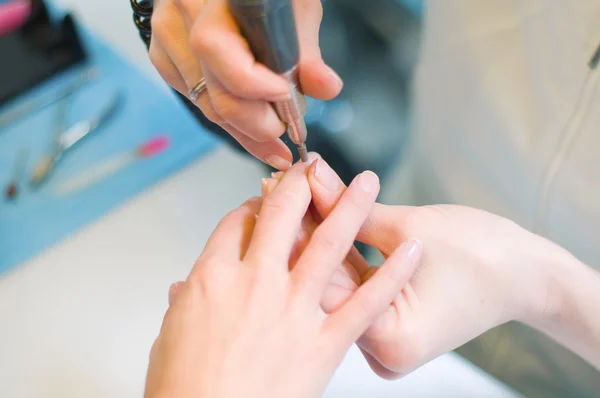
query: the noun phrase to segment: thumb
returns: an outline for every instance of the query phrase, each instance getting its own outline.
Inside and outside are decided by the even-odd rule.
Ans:
[[[358,234],[357,240],[373,247],[382,252],[385,256],[389,256],[400,244],[408,239],[404,231],[405,220],[414,209],[414,207],[404,206],[387,206],[376,202]],[[342,181],[335,172],[320,156],[310,167],[308,173],[308,178],[312,194],[314,208],[323,219],[327,217],[336,205],[346,188]]]
[[[294,0],[294,6],[300,51],[301,56],[299,68],[300,77],[300,82],[303,92],[308,96],[323,100],[329,100],[337,96],[340,92],[343,86],[343,82],[339,76],[323,61],[319,44],[319,30],[322,18],[323,10],[322,5],[320,0]]]

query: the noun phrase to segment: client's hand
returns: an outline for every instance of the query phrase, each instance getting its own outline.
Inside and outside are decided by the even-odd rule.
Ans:
[[[367,270],[369,266],[366,261],[353,245],[346,257],[336,269],[324,294],[321,304],[322,308],[327,314],[339,308],[348,298],[361,284],[361,279],[359,273]],[[289,261],[289,270],[293,268],[320,222],[321,218],[315,211],[311,205],[303,218],[295,241],[292,249]],[[272,173],[272,178],[263,178],[261,186],[262,199],[265,199],[275,188],[281,180],[284,174],[283,172]],[[174,302],[184,282],[180,281],[173,284],[169,291],[169,304]]]
[[[358,271],[367,269],[369,265],[353,245],[347,256],[337,268],[330,281],[329,285],[325,291],[321,304],[322,309],[327,313],[334,311],[340,307],[348,298],[351,293],[358,289],[361,284],[361,279]],[[311,205],[304,217],[293,248],[288,268],[292,269],[308,243],[313,233],[321,222],[321,218]],[[283,172],[272,173],[272,178],[267,178],[262,180],[262,198],[267,198],[269,194],[273,191],[280,181],[284,174]]]
[[[275,397],[300,398],[320,396],[348,348],[385,309],[410,277],[420,257],[420,245],[412,241],[395,250],[377,274],[357,290],[335,311],[328,315],[320,308],[324,293],[335,271],[343,261],[352,246],[355,237],[373,205],[379,189],[378,180],[372,173],[364,173],[357,177],[341,197],[325,220],[315,229],[303,250],[295,256],[293,269],[289,270],[290,259],[298,232],[311,200],[305,163],[293,167],[262,203],[260,199],[252,199],[225,217],[213,233],[188,278],[180,288],[165,316],[161,331],[152,349],[146,387],[146,397],[204,397],[217,398],[232,397],[266,398]]]
[[[425,253],[422,263],[406,286],[383,315],[377,319],[358,342],[372,368],[382,377],[393,378],[407,373],[432,359],[465,343],[489,329],[510,320],[530,320],[542,314],[552,300],[547,291],[550,282],[542,269],[553,255],[564,250],[505,219],[482,211],[464,207],[447,205],[424,207],[387,206],[375,204],[357,239],[378,249],[387,257],[410,236],[422,241]],[[321,158],[311,165],[309,176],[314,205],[321,217],[326,217],[333,209],[346,188],[336,174]],[[373,268],[369,271],[359,267],[358,271],[363,281],[380,272]],[[348,289],[346,294],[350,295],[353,289]],[[341,228],[335,234],[344,233]]]

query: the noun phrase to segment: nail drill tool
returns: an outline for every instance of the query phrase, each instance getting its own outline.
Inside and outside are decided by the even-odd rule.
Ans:
[[[229,7],[244,36],[248,42],[257,61],[262,63],[274,72],[284,77],[289,84],[292,97],[289,101],[278,102],[273,104],[280,119],[286,124],[289,138],[297,146],[301,161],[308,161],[306,144],[307,130],[304,118],[306,111],[306,100],[300,86],[298,77],[299,47],[293,8],[291,0],[229,0]]]

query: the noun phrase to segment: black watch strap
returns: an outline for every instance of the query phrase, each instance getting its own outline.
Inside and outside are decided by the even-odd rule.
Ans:
[[[151,18],[153,10],[153,0],[130,0],[130,4],[133,11],[133,19],[139,33],[147,48],[149,48],[151,37]]]

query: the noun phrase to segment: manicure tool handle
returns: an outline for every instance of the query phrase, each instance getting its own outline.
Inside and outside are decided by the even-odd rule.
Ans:
[[[299,83],[298,76],[298,65],[300,57],[299,45],[293,8],[291,0],[229,0],[229,7],[242,33],[246,39],[257,61],[262,63],[274,72],[284,77],[288,82],[292,96],[290,100],[275,103],[274,106],[280,119],[288,125],[288,135],[293,143],[297,146],[302,160],[307,161],[305,141],[307,137],[307,131],[304,116],[306,112],[306,100]]]

